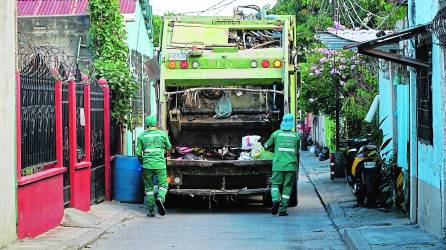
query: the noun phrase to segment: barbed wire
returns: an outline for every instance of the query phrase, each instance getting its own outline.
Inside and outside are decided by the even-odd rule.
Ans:
[[[77,59],[75,56],[69,55],[63,51],[63,49],[47,44],[39,44],[31,40],[30,37],[23,33],[19,33],[17,39],[17,64],[20,74],[31,76],[47,78],[54,77],[52,78],[65,80],[76,75],[79,71]],[[94,72],[92,69],[88,71]]]

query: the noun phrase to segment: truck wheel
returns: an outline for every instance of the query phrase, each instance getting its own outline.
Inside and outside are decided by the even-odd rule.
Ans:
[[[267,192],[263,194],[263,199],[262,201],[263,207],[271,207],[272,205],[272,201],[271,192]]]
[[[290,197],[289,203],[289,207],[296,207],[298,203],[297,185],[297,184],[297,181],[293,187],[292,193]]]

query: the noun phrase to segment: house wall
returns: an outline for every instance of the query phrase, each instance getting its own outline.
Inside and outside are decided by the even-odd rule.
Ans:
[[[395,122],[395,118],[393,108],[393,82],[391,81],[391,77],[390,72],[386,72],[380,71],[378,79],[378,90],[380,94],[379,101],[379,122],[383,121],[380,127],[383,131],[384,138],[383,141],[385,141],[389,138],[394,138],[393,127]],[[393,149],[393,143],[389,143],[383,150],[383,153]],[[382,62],[388,65],[388,63]]]
[[[137,51],[146,57],[153,58],[154,48],[153,43],[149,37],[142,11],[141,7],[139,2],[137,2],[135,13],[131,18],[126,21],[127,37],[126,41],[130,50],[134,50]],[[127,131],[125,143],[124,147],[126,150],[125,154],[130,155],[134,155],[133,143],[136,139],[138,135],[144,131],[144,127],[138,127],[133,131]],[[150,87],[144,90],[144,97],[151,97],[155,96],[155,89],[153,85],[153,81],[150,81],[150,83],[145,85]],[[155,98],[149,98],[150,106],[149,104],[150,110],[144,110],[144,114],[150,113],[156,115],[156,102]],[[149,95],[146,93],[149,92]]]
[[[444,72],[441,65],[442,55],[442,49],[435,43],[438,43],[434,35],[433,39],[432,62],[432,97],[433,119],[433,145],[427,145],[417,140],[416,135],[416,76],[415,71],[411,72],[411,80],[410,84],[411,92],[411,108],[410,112],[411,120],[411,159],[411,164],[411,168],[417,168],[411,171],[411,180],[416,182],[416,187],[410,191],[417,193],[417,199],[416,204],[412,204],[411,208],[412,212],[412,219],[416,215],[416,220],[422,228],[442,238],[445,218],[442,218],[442,210],[444,207],[444,202],[442,196],[441,186],[444,185],[444,165],[445,161],[444,152],[444,112],[442,82],[442,76]],[[439,6],[438,0],[424,1],[426,0],[411,0],[409,3],[409,19],[412,25],[428,23],[434,18],[438,10]]]
[[[64,54],[74,57],[77,57],[79,51],[79,59],[81,59],[79,62],[81,68],[92,62],[92,54],[90,49],[86,48],[82,48],[79,50],[79,42],[84,45],[89,45],[88,36],[89,38],[88,31],[90,24],[88,16],[84,15],[76,16],[57,16],[45,17],[41,16],[37,17],[18,17],[18,32],[25,34],[35,43],[43,45],[50,45],[58,48],[62,50]]]
[[[16,155],[15,148],[15,113],[15,90],[16,86],[15,77],[15,57],[16,45],[15,38],[16,30],[15,1],[6,1],[0,5],[0,49],[0,57],[2,61],[0,68],[0,82],[2,89],[0,92],[0,139],[0,159],[0,195],[1,199],[0,204],[0,249],[16,239],[16,223],[17,219],[16,210],[16,164],[15,159]]]
[[[396,98],[397,103],[396,107],[397,129],[397,162],[398,166],[402,168],[406,171],[409,169],[408,162],[409,153],[408,155],[409,131],[409,85],[406,81],[396,86]]]

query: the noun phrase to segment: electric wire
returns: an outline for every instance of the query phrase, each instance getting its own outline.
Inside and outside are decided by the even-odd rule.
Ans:
[[[369,27],[366,23],[364,23],[360,16],[356,10],[356,9],[352,1],[351,0],[347,0],[350,4],[355,15],[356,16],[355,19],[357,19],[361,25],[370,30],[371,29],[373,28]]]
[[[194,11],[179,13],[179,15],[195,14],[199,15],[204,13],[210,11],[216,10],[225,5],[219,6],[220,5],[227,1],[228,0],[223,0],[217,3],[212,5],[206,9],[204,10],[198,11]]]
[[[353,1],[354,4],[359,7],[359,8],[367,13],[379,18],[384,19],[384,18],[368,10],[363,7],[355,0],[350,0]]]

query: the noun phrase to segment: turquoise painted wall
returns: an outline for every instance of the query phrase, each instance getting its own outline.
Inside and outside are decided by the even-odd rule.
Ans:
[[[397,143],[398,147],[397,152],[397,162],[398,166],[404,168],[402,169],[408,170],[408,154],[409,132],[409,85],[406,83],[401,83],[396,86],[396,98],[397,103],[396,108],[397,130],[398,131],[397,138]]]
[[[150,38],[148,34],[143,15],[141,7],[139,1],[137,1],[136,9],[134,19],[135,20],[126,22],[127,34],[127,39],[126,41],[130,50],[135,50],[139,52],[143,55],[148,57],[153,58],[154,54],[154,47],[153,42]],[[135,146],[130,142],[135,142],[138,135],[144,131],[144,127],[139,127],[132,131],[126,131],[126,140],[127,142],[125,146],[127,149],[127,155],[133,155],[134,150],[133,146]],[[151,101],[150,107],[151,107],[150,113],[156,113],[155,105],[155,101],[153,97]],[[152,98],[155,94],[155,90],[153,86],[153,82],[151,82],[149,90],[148,88],[143,91],[150,91]],[[146,110],[144,111],[147,113],[150,111]]]
[[[441,172],[444,168],[443,163],[444,163],[443,138],[444,140],[443,126],[444,110],[442,100],[443,100],[441,83],[442,83],[441,75],[443,74],[442,63],[441,48],[434,43],[439,43],[433,35],[432,63],[432,86],[433,118],[434,138],[433,145],[427,145],[417,141],[412,141],[417,144],[418,158],[418,175],[420,179],[436,187],[440,188],[440,184]],[[438,10],[439,5],[437,0],[430,1],[422,0],[414,0],[416,5],[414,24],[425,24],[431,21],[435,16]],[[411,73],[411,86],[416,87],[416,76],[414,72]],[[412,99],[414,103],[416,99],[416,92],[412,91],[411,101]],[[412,116],[416,116],[416,109],[411,109]],[[416,127],[416,123],[411,125]],[[416,140],[415,136],[412,140]]]
[[[393,84],[391,80],[386,78],[384,72],[380,72],[378,80],[378,88],[380,96],[379,103],[379,122],[383,121],[380,128],[383,129],[384,141],[389,138],[393,138],[393,127],[395,116],[392,110],[393,102],[392,96],[393,90]],[[393,149],[393,143],[389,143],[381,152],[386,152]],[[391,156],[389,153],[389,157]]]
[[[444,132],[443,132],[445,113],[443,102],[442,77],[444,73],[442,59],[442,50],[438,45],[438,40],[433,35],[432,58],[432,98],[433,120],[433,145],[428,145],[418,141],[416,134],[416,70],[411,71],[410,88],[410,121],[411,167],[410,171],[411,175],[412,186],[411,193],[415,192],[416,196],[410,196],[417,199],[411,203],[411,217],[413,221],[416,217],[416,222],[425,230],[439,237],[443,236],[445,231],[444,226],[446,219],[442,211],[445,207],[441,189],[444,184],[445,159],[444,148]],[[421,24],[428,24],[435,16],[439,8],[438,0],[409,0],[409,21],[411,26]],[[414,57],[415,51],[412,46],[411,51]],[[413,187],[413,182],[417,183]]]

